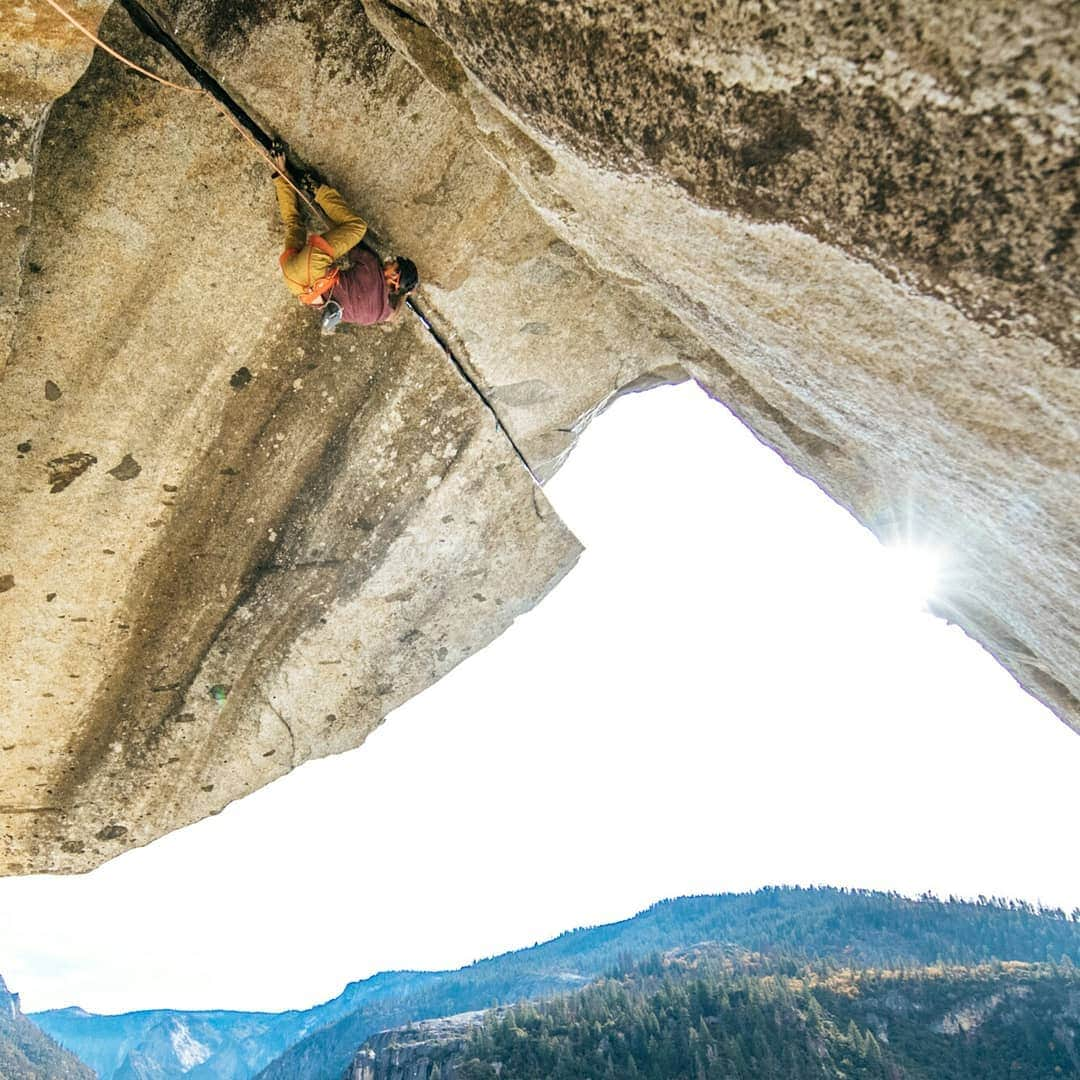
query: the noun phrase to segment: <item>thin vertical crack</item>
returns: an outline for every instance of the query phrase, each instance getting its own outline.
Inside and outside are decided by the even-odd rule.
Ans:
[[[405,301],[432,338],[448,358],[461,376],[481,400],[493,417],[496,423],[497,430],[501,431],[537,486],[543,486],[541,481],[518,446],[493,405],[466,368],[454,353],[448,342],[434,327],[427,317],[411,297]]]

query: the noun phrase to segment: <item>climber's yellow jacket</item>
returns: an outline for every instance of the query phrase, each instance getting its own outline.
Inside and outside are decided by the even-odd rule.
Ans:
[[[367,224],[347,206],[339,193],[326,185],[320,185],[315,194],[315,200],[333,224],[322,236],[322,243],[309,241],[298,207],[296,193],[282,177],[276,176],[274,182],[278,203],[285,230],[285,242],[281,265],[287,286],[295,295],[302,297],[312,284],[328,275],[332,263],[358,244],[367,230]]]

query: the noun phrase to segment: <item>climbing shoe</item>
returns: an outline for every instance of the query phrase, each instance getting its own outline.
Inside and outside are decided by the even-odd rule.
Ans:
[[[337,301],[330,299],[324,307],[321,322],[321,332],[324,336],[328,336],[334,333],[338,325],[342,321],[343,310],[341,305]]]

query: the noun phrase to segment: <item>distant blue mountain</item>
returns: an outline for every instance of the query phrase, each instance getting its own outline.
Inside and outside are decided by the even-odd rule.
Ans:
[[[370,1000],[407,998],[438,976],[434,973],[388,972],[348,985],[338,997],[312,1009],[274,1013],[226,1011],[188,1011],[161,1009],[110,1015],[95,1014],[76,1007],[33,1013],[33,1020],[63,1046],[68,1047],[103,1080],[169,1080],[182,1077],[192,1080],[242,1080],[251,1077],[293,1044],[329,1024],[364,1007]]]

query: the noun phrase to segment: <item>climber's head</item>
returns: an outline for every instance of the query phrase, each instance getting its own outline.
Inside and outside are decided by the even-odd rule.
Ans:
[[[405,296],[412,292],[418,285],[418,274],[416,266],[410,259],[398,256],[386,263],[383,269],[385,279],[389,293]]]

